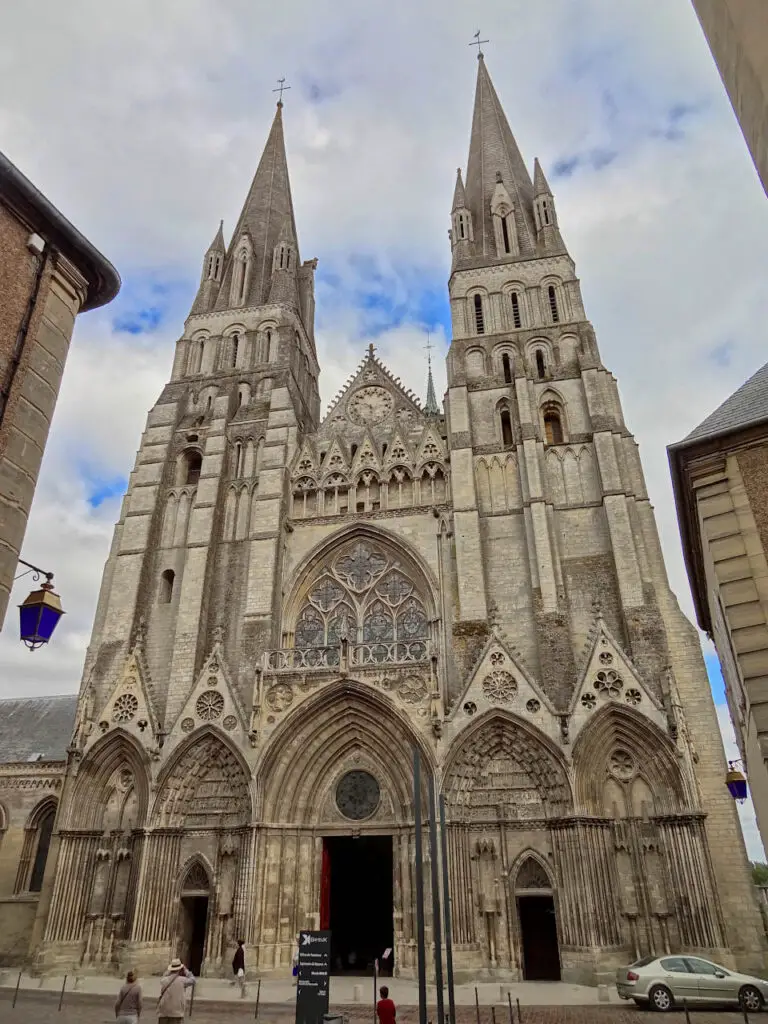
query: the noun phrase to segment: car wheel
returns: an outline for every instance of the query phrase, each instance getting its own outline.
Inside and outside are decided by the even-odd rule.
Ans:
[[[743,1010],[750,1012],[758,1012],[762,1009],[763,1003],[763,997],[757,988],[753,986],[744,986],[739,993],[739,1002]]]
[[[649,1003],[651,1008],[656,1011],[665,1012],[672,1009],[674,1002],[671,991],[665,985],[656,985],[649,991]]]

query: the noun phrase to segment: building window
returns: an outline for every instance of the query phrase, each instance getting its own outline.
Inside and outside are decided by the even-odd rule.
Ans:
[[[562,444],[564,439],[563,435],[562,420],[559,412],[556,408],[550,407],[544,410],[544,427],[546,443],[549,445],[555,445]]]
[[[537,375],[539,379],[543,379],[546,374],[546,365],[543,351],[541,349],[537,349],[535,355],[535,359]]]
[[[513,446],[513,437],[511,419],[510,413],[508,409],[502,408],[500,415],[500,422],[502,439],[502,443],[505,448]]]
[[[484,316],[481,296],[477,294],[473,298],[474,306],[475,325],[477,334],[484,334],[485,332]]]
[[[230,367],[237,367],[237,362],[239,343],[239,334],[233,334],[232,338],[230,360]]]
[[[513,379],[512,370],[512,365],[510,357],[508,353],[504,353],[502,356],[502,365],[504,380],[507,383],[512,383]]]
[[[555,288],[553,285],[548,285],[548,294],[550,311],[553,323],[558,323],[560,319]]]
[[[173,570],[166,570],[161,574],[159,596],[158,601],[162,604],[170,603],[172,598],[175,578],[175,574]]]
[[[26,829],[24,843],[16,877],[15,892],[39,893],[42,887],[56,815],[56,804],[52,801],[47,801],[34,812]]]
[[[510,297],[511,302],[513,326],[519,329],[522,325],[521,313],[520,310],[519,297],[517,292],[512,292]]]
[[[459,230],[459,234],[461,239],[465,239],[465,235],[464,220],[463,215],[460,214],[458,218]]]
[[[185,456],[186,468],[186,473],[184,482],[188,485],[196,485],[200,479],[202,464],[202,457],[200,453],[196,451],[188,451]]]
[[[504,216],[501,217],[501,226],[504,250],[508,255],[511,251],[510,240],[507,222],[507,218]]]
[[[541,206],[544,225],[550,225],[550,219],[548,207],[548,204],[546,200],[541,200]]]

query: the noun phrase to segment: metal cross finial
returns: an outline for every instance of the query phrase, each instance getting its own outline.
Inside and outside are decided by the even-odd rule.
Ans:
[[[428,355],[428,363],[431,368],[431,351],[435,346],[431,342],[431,332],[427,331],[427,342],[424,347],[427,351]]]
[[[481,49],[481,45],[490,41],[488,39],[484,40],[480,40],[480,29],[474,35],[474,41],[467,45],[478,47],[478,59],[483,56],[483,52]]]
[[[374,344],[371,342],[369,345],[368,350],[368,354],[370,359],[373,360],[374,356],[375,348]]]
[[[278,104],[282,107],[282,98],[283,92],[288,90],[292,87],[283,85],[287,79],[283,78],[277,80],[279,84],[278,88],[271,90],[274,92],[279,92],[279,97]]]

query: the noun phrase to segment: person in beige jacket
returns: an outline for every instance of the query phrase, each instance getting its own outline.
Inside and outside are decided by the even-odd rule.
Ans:
[[[195,977],[185,968],[180,959],[176,958],[171,962],[161,981],[160,988],[160,995],[157,1006],[158,1024],[176,1024],[184,1019],[186,1010],[186,989],[195,984]]]

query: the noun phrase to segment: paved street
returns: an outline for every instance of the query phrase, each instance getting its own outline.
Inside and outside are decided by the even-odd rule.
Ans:
[[[13,992],[0,991],[0,1021],[4,1024],[114,1024],[113,1001],[103,996],[72,994],[66,996],[62,1011],[58,1012],[58,994],[21,991],[15,1009],[11,1009]],[[672,1024],[683,1024],[683,1013],[668,1014],[664,1017],[624,1006],[585,1006],[522,1007],[522,1022],[514,1012],[514,1024],[649,1024],[663,1020]],[[204,1003],[194,1008],[188,1024],[245,1024],[254,1020],[254,1003],[247,1001],[235,1003]],[[743,1014],[724,1011],[696,1011],[691,1014],[692,1024],[744,1024]],[[260,1024],[293,1024],[293,1010],[284,1004],[271,1004],[260,1007],[259,1018]],[[348,1014],[350,1024],[372,1024],[371,1012],[359,1005],[333,1008]],[[457,1024],[476,1024],[476,1014],[472,1007],[464,1006],[457,1009]],[[398,1024],[414,1024],[418,1019],[417,1007],[403,1007],[398,1013]],[[509,1024],[508,1009],[500,1005],[494,1008],[496,1024]],[[481,1007],[481,1024],[495,1024],[491,1006]],[[144,1021],[154,1022],[154,1000],[145,1008]],[[765,1019],[760,1015],[750,1017],[754,1021]],[[434,1010],[430,1009],[429,1018],[434,1021]]]

